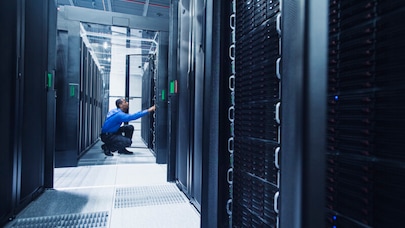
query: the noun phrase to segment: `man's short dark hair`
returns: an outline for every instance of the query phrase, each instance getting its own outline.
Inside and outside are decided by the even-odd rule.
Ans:
[[[119,105],[122,104],[123,100],[122,102],[122,98],[118,99],[117,99],[115,103],[117,108],[119,108]]]

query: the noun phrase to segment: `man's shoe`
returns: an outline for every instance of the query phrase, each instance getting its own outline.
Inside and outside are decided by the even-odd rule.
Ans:
[[[118,153],[121,154],[129,154],[127,155],[131,154],[135,154],[133,152],[129,151],[126,149],[121,149],[123,150],[119,150]]]
[[[104,151],[104,154],[107,156],[114,156],[114,154],[113,154],[109,151]]]
[[[109,150],[105,144],[104,144],[100,147],[102,148],[105,155],[108,156],[113,156],[113,155],[110,150]]]

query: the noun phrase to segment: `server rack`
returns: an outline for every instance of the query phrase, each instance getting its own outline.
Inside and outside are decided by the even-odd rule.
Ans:
[[[104,92],[102,82],[103,82],[102,75],[84,42],[81,43],[80,81],[79,92],[80,96],[79,109],[79,119],[80,123],[78,127],[79,136],[78,140],[79,152],[79,157],[85,153],[86,149],[93,145],[97,140],[101,131],[102,118],[101,114],[103,94]]]
[[[280,17],[280,1],[236,1],[235,48],[235,105],[234,112],[229,115],[234,115],[233,182],[232,221],[234,227],[260,226],[265,227],[277,227],[278,221],[278,209],[277,205],[279,190],[279,176],[277,156],[280,148],[279,105],[281,97],[279,72],[280,52]]]
[[[403,104],[404,98],[404,47],[405,28],[397,23],[405,18],[405,4],[401,1],[385,1],[373,0],[353,2],[336,0],[330,2],[329,15],[329,60],[328,65],[329,73],[328,96],[328,144],[327,156],[326,221],[329,226],[344,227],[398,227],[403,225],[402,219],[405,214],[401,206],[404,202],[405,189],[401,183],[405,182],[404,169],[405,156],[403,152],[404,140],[403,129],[405,125]]]
[[[56,74],[58,75],[55,86],[57,93],[56,123],[55,146],[55,167],[72,166],[76,166],[79,154],[78,135],[79,112],[80,78],[80,70],[79,66],[81,61],[80,55],[81,40],[79,34],[79,22],[75,22],[65,21],[61,19],[61,12],[58,12],[57,48],[57,63]]]
[[[177,124],[173,129],[176,133],[176,167],[175,178],[179,186],[186,194],[201,213],[201,227],[227,227],[231,225],[230,216],[231,204],[229,200],[231,195],[228,178],[231,157],[228,148],[228,144],[232,127],[228,117],[228,109],[232,102],[231,96],[232,92],[229,88],[229,79],[232,73],[231,61],[229,57],[229,52],[231,28],[228,20],[223,20],[231,15],[231,4],[226,1],[176,1],[172,4],[178,6],[178,14],[176,26],[178,35],[177,52],[176,76],[170,82],[174,92],[171,97],[170,104],[174,101],[178,108],[170,114],[178,114],[173,118]],[[193,111],[193,115],[187,114]]]
[[[142,77],[142,109],[146,109],[150,107],[154,103],[153,99],[154,95],[154,91],[153,88],[155,87],[154,72],[155,72],[154,67],[155,69],[153,58],[152,58],[145,71]],[[141,136],[148,148],[153,148],[154,134],[153,136],[154,128],[154,115],[148,115],[141,118]]]
[[[190,121],[191,121],[190,116],[191,109],[190,104],[191,89],[190,88],[190,70],[191,61],[190,57],[191,53],[191,17],[191,0],[183,0],[178,3],[179,8],[178,13],[179,42],[178,45],[178,74],[177,78],[178,92],[177,94],[178,98],[178,121],[177,125],[176,138],[177,139],[176,146],[176,180],[180,188],[186,195],[190,195],[190,169],[191,165],[190,154],[191,156],[190,147],[190,135],[193,130]]]
[[[176,139],[177,115],[178,117],[177,110],[177,57],[178,53],[177,52],[178,22],[178,1],[171,1],[169,19],[170,17],[169,31],[168,52],[168,56],[172,56],[168,60],[168,110],[167,114],[168,122],[168,140],[167,173],[167,181],[175,181],[176,175]]]
[[[327,64],[327,34],[328,2],[315,0],[310,1],[298,0],[282,1],[281,29],[282,33],[281,55],[281,84],[282,90],[281,101],[281,139],[280,162],[280,198],[279,207],[280,227],[325,227],[324,214],[324,179],[326,139],[325,140],[326,128]]]
[[[203,21],[205,21],[205,5],[204,1],[195,1],[192,5],[192,13],[194,16],[191,21],[192,25],[192,41],[191,48],[192,60],[190,68],[190,80],[189,82],[193,91],[191,95],[191,123],[193,131],[191,135],[191,143],[190,147],[192,152],[191,157],[192,162],[191,165],[191,176],[192,182],[190,186],[191,187],[192,197],[191,201],[200,212],[201,210],[202,166],[202,158],[203,150],[202,146],[203,140],[203,125],[204,127],[203,118],[204,83],[205,69],[205,50],[203,47],[204,36],[205,30]]]
[[[103,105],[104,94],[106,90],[103,86],[103,75],[93,59],[85,42],[80,36],[80,22],[73,19],[69,19],[63,12],[59,11],[58,15],[57,36],[57,64],[56,73],[58,77],[55,85],[57,92],[56,125],[55,144],[55,167],[76,166],[79,158],[98,140],[99,133],[101,132],[102,120],[101,114],[107,107]]]
[[[54,2],[43,1],[33,2],[20,0],[11,3],[1,4],[1,24],[8,36],[2,37],[3,52],[1,59],[7,63],[2,70],[4,81],[2,85],[2,95],[8,108],[2,114],[2,126],[5,132],[2,137],[2,145],[4,145],[4,158],[1,162],[1,173],[4,179],[1,186],[0,226],[4,224],[11,219],[42,192],[52,181],[52,172],[46,173],[51,168],[44,162],[53,160],[53,143],[47,141],[47,136],[54,135],[52,125],[53,121],[52,110],[54,106],[54,99],[48,98],[53,91],[53,75],[52,70],[54,66],[52,55],[52,44],[55,38],[50,30],[55,29],[49,21],[56,18]]]
[[[153,115],[155,119],[153,133],[155,137],[155,144],[156,162],[159,164],[167,164],[168,148],[168,118],[167,114],[168,106],[168,100],[167,98],[168,90],[168,36],[169,36],[168,32],[160,31],[158,35],[158,50],[156,60],[155,86],[154,90],[155,96],[154,104],[158,107],[157,108]]]
[[[177,126],[175,135],[176,141],[176,171],[175,178],[178,185],[198,210],[201,211],[202,187],[202,177],[203,135],[204,129],[203,119],[204,113],[203,106],[207,95],[204,94],[205,66],[205,56],[206,52],[204,40],[205,30],[205,1],[184,0],[178,2],[178,22],[177,31],[179,35],[178,45],[177,68],[178,73],[176,78]]]
[[[2,159],[0,159],[0,173],[3,178],[0,187],[0,195],[1,199],[0,210],[0,226],[4,225],[12,215],[16,197],[16,181],[15,177],[16,168],[15,153],[14,153],[16,145],[15,130],[16,114],[18,111],[14,105],[15,104],[16,86],[17,62],[16,62],[18,54],[17,49],[20,40],[20,36],[18,28],[21,26],[16,19],[21,16],[18,1],[14,1],[10,3],[2,2],[0,4],[0,24],[4,34],[9,34],[6,36],[0,36],[0,43],[2,51],[0,55],[4,65],[0,69],[2,80],[0,92],[4,107],[10,107],[8,112],[0,112],[0,119],[1,117],[0,127],[8,132],[0,137],[0,142],[2,146]]]

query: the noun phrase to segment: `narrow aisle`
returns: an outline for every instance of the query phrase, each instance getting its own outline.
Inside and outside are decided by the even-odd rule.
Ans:
[[[128,227],[182,227],[187,228],[200,227],[200,215],[184,195],[178,189],[175,184],[166,182],[166,165],[155,164],[155,158],[149,150],[134,140],[133,147],[128,149],[135,153],[131,155],[123,155],[116,153],[112,157],[103,155],[101,148],[101,142],[96,143],[88,153],[80,159],[78,167],[64,168],[55,168],[54,189],[47,190],[18,215],[16,219],[5,227],[109,227],[113,228]]]

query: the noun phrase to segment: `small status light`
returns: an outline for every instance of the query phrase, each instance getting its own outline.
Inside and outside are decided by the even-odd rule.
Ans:
[[[334,98],[336,101],[340,98],[336,95]]]
[[[333,216],[333,220],[336,220],[338,218],[335,216]]]
[[[337,228],[337,226],[333,226],[333,228]]]

